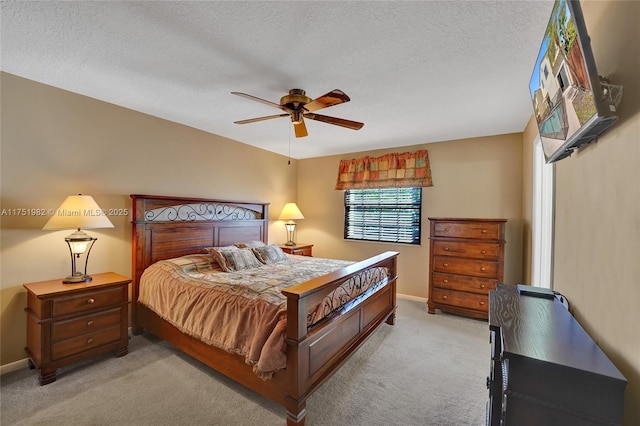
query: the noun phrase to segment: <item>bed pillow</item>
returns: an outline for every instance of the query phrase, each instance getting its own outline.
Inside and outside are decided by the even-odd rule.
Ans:
[[[255,240],[251,241],[236,243],[234,245],[239,248],[250,248],[266,246],[267,245],[263,242],[258,240]]]
[[[265,264],[269,264],[286,261],[290,261],[287,256],[278,245],[269,245],[267,246],[255,247],[251,249],[259,261]]]
[[[250,249],[242,249],[235,247],[231,248],[210,248],[209,253],[215,258],[222,269],[226,272],[231,272],[254,268],[262,266],[262,264],[256,257]]]

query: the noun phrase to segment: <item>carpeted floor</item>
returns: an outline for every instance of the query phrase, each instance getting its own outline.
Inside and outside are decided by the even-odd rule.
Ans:
[[[485,382],[489,367],[489,333],[487,322],[445,314],[427,315],[425,303],[400,298],[395,326],[385,325],[326,383],[308,399],[306,424],[310,426],[337,425],[430,425],[481,426],[485,420],[485,405],[488,397]],[[0,391],[1,425],[247,425],[285,425],[285,410],[224,377],[152,336],[132,336],[128,355],[118,358],[108,355],[58,370],[57,382],[38,387],[36,371],[25,369],[2,375]]]

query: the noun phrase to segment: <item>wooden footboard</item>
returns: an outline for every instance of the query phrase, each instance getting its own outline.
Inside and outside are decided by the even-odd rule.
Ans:
[[[251,203],[157,196],[133,195],[133,258],[132,317],[134,334],[147,330],[223,374],[286,408],[288,425],[304,425],[306,401],[310,394],[326,381],[373,332],[385,322],[393,325],[396,308],[397,252],[387,252],[354,264],[329,274],[289,288],[283,292],[287,298],[286,369],[278,372],[269,380],[260,379],[242,357],[208,345],[195,338],[184,334],[137,301],[140,280],[143,270],[156,261],[199,252],[206,246],[221,246],[243,241],[260,240],[266,243],[268,223],[267,203]],[[307,318],[309,313],[323,298],[354,277],[360,279],[365,270],[385,267],[387,272],[386,282],[371,292],[366,292],[353,303],[338,307],[325,318],[309,328]]]
[[[294,381],[287,395],[288,424],[294,425],[303,424],[306,398],[333,374],[368,338],[385,321],[390,324],[394,324],[396,305],[396,290],[397,252],[387,252],[332,273],[289,288],[283,292],[287,298],[287,371]],[[346,309],[340,310],[331,315],[327,319],[307,330],[307,315],[322,299],[342,284],[355,276],[375,267],[386,267],[388,271],[387,283],[381,288]]]

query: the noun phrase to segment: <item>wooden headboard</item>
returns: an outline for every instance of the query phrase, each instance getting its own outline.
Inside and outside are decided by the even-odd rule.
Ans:
[[[139,195],[131,195],[133,216],[132,227],[132,270],[133,278],[132,300],[135,307],[138,295],[138,283],[143,271],[149,266],[157,261],[195,253],[202,253],[204,247],[232,245],[234,243],[255,240],[268,242],[268,203],[226,201],[198,198]]]

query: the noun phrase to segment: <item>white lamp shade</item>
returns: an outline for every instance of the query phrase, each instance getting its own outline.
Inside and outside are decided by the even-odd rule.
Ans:
[[[300,210],[295,203],[286,203],[279,217],[279,220],[293,220],[304,219],[304,217]]]
[[[81,229],[110,228],[114,227],[104,212],[98,205],[92,197],[88,195],[69,195],[44,226],[42,230],[73,229]]]

